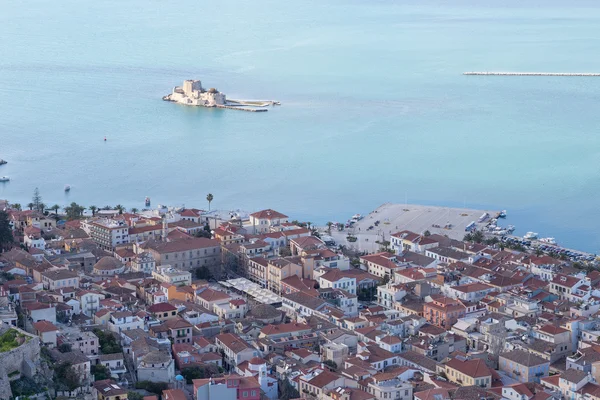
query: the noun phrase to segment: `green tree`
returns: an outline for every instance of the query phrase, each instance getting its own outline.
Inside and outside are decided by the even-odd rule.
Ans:
[[[299,392],[292,386],[288,379],[284,377],[283,379],[279,380],[278,384],[279,396],[279,400],[287,400],[299,398],[300,396]]]
[[[62,343],[59,347],[58,345],[58,350],[62,353],[67,353],[72,351],[72,348],[71,344],[67,343]]]
[[[81,206],[74,202],[72,202],[69,206],[65,207],[65,212],[68,220],[78,219],[82,216],[83,212],[85,209],[85,207]]]
[[[168,383],[166,382],[141,381],[140,381],[139,380],[136,384],[136,388],[139,389],[144,389],[152,393],[154,393],[158,395],[161,395],[163,390],[169,389],[168,388]]]
[[[109,354],[120,353],[122,352],[122,348],[115,336],[112,332],[104,331],[98,328],[97,328],[92,331],[96,334],[97,338],[98,337],[101,350],[103,354]]]
[[[429,230],[425,230],[423,234],[423,236],[427,237],[431,235],[431,232]]]
[[[130,209],[131,213],[136,214],[139,210],[136,208],[134,207]]]
[[[42,211],[40,210],[42,203],[42,198],[39,189],[36,187],[34,190],[33,196],[32,199],[33,208],[34,208],[38,211]]]
[[[202,230],[197,231],[197,232],[193,235],[197,237],[212,238],[212,233],[210,227],[208,223],[206,223]]]
[[[328,233],[330,236],[331,234],[331,228],[333,224],[333,222],[329,221],[328,223],[327,221]]]
[[[124,210],[125,212],[125,207],[119,204],[118,203],[115,207],[116,210],[118,210],[119,214],[123,214]]]
[[[128,391],[127,398],[129,400],[143,400],[144,396],[141,394],[137,392],[133,391]]]
[[[8,215],[5,211],[0,211],[0,252],[10,248],[14,240],[13,237]]]
[[[29,209],[29,210],[33,210],[34,206],[35,207],[34,203],[28,203],[27,206]]]
[[[64,390],[73,391],[81,386],[80,378],[78,373],[74,370],[70,362],[64,362],[55,366],[54,374],[55,376],[55,381],[59,390]]]
[[[108,379],[111,377],[110,370],[105,366],[101,364],[96,364],[91,366],[91,370],[90,371],[93,376],[95,381],[103,380]]]
[[[95,214],[98,209],[98,207],[94,205],[90,206],[89,207],[90,211],[92,212],[92,216],[95,216]]]
[[[213,377],[219,373],[218,367],[213,364],[207,364],[203,366],[199,366],[188,368],[183,368],[181,371],[181,375],[185,378],[187,383],[191,384],[193,379],[203,379]]]
[[[214,196],[210,193],[209,193],[206,198],[207,202],[208,200],[209,212],[210,210],[212,200],[213,202]]]
[[[62,207],[58,206],[60,205],[54,204],[50,209],[54,211],[56,216],[58,216],[58,210]]]
[[[14,209],[21,212],[22,208],[21,204],[17,203],[15,203],[10,205],[10,208]]]

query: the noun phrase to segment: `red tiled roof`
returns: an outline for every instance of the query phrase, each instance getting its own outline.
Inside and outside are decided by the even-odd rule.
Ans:
[[[250,214],[250,216],[251,216],[258,219],[266,219],[270,220],[273,219],[277,219],[288,218],[288,216],[278,212],[271,209],[267,209],[261,211]]]
[[[456,358],[454,358],[446,363],[446,366],[456,370],[468,376],[476,378],[488,376],[491,376],[491,370],[486,366],[484,361],[480,359],[466,360],[462,361]]]
[[[288,323],[286,324],[273,325],[271,324],[267,325],[260,330],[261,334],[267,335],[271,335],[284,333],[288,333],[305,330],[310,330],[311,328],[308,324],[294,323]]]
[[[59,330],[55,325],[48,321],[40,321],[33,324],[34,329],[39,332],[43,333],[48,332],[57,331]]]
[[[218,300],[225,300],[230,298],[230,296],[226,293],[222,291],[215,290],[208,288],[206,288],[200,293],[196,296],[208,302],[212,302]]]
[[[174,311],[178,309],[174,306],[168,303],[156,303],[158,304],[154,304],[147,308],[147,311],[151,313],[163,312]]]

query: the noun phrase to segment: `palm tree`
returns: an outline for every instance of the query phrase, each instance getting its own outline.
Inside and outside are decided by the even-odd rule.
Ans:
[[[43,203],[39,203],[38,207],[38,211],[42,213],[44,213],[44,211],[46,207],[47,206]]]
[[[60,208],[60,206],[56,204],[54,205],[50,208],[50,209],[54,211],[56,216],[58,215],[58,211]]]
[[[138,211],[138,209],[134,207],[132,208],[131,209],[131,213],[132,213],[136,214]]]
[[[27,207],[31,210],[33,210],[34,206],[34,204],[30,202],[30,203],[27,204]]]
[[[206,198],[206,199],[208,202],[209,207],[209,211],[210,211],[210,207],[212,200],[213,202],[214,196],[210,193],[209,193]]]
[[[10,207],[18,211],[21,211],[22,207],[21,208],[21,204],[17,203],[15,203],[10,206]]]
[[[328,232],[328,234],[331,234],[331,228],[333,224],[332,222],[327,222]]]
[[[126,208],[119,204],[118,203],[115,207],[115,209],[119,211],[119,214],[122,214],[125,209]]]
[[[96,210],[98,210],[98,207],[93,205],[91,206],[89,206],[90,211],[92,212],[92,216],[96,216],[95,215]]]

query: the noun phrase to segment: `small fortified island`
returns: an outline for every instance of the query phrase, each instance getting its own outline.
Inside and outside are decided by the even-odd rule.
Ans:
[[[232,100],[227,100],[226,95],[213,88],[207,90],[203,88],[200,80],[185,80],[182,86],[178,86],[174,87],[171,93],[163,97],[163,100],[186,105],[235,109],[253,112],[264,112],[268,111],[265,107],[272,105],[280,105],[280,103],[275,101],[254,101]]]

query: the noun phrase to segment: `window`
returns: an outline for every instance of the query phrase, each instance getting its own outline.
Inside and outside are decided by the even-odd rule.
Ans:
[[[251,393],[251,394],[253,397],[256,396],[256,392],[254,389]]]
[[[243,397],[248,397],[248,391],[244,391],[243,393]]]

